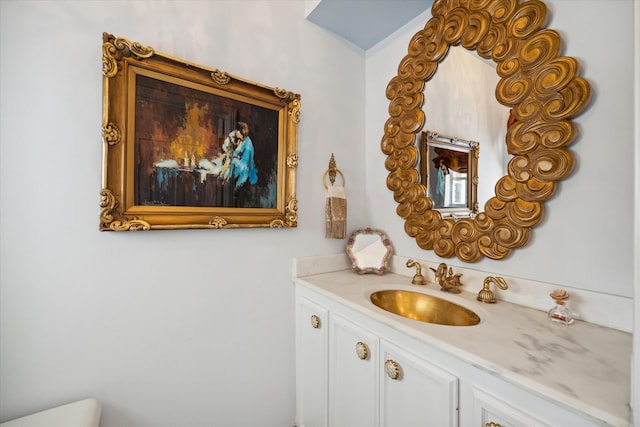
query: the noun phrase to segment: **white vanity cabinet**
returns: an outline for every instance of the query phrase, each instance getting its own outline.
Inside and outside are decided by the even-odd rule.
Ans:
[[[544,312],[533,311],[503,303],[486,308],[479,305],[474,306],[483,320],[478,327],[450,327],[414,321],[381,311],[369,299],[371,293],[384,289],[412,289],[403,276],[364,277],[348,272],[336,272],[296,279],[297,338],[296,343],[296,427],[431,427],[585,427],[608,426],[629,427],[628,396],[619,390],[628,387],[628,370],[623,365],[628,357],[610,356],[620,346],[630,347],[628,336],[614,331],[579,323],[568,329],[554,329],[557,325],[549,323]],[[456,295],[457,300],[466,304],[479,304],[468,296]],[[553,369],[553,377],[544,374]]]
[[[458,425],[458,378],[360,324],[362,319],[354,320],[346,310],[304,290],[297,298],[297,421],[297,427],[323,426],[336,427],[394,427],[429,426],[454,427]],[[320,316],[325,323],[312,331],[310,316]],[[324,312],[320,305],[312,303],[311,299],[320,300],[328,308]],[[319,331],[328,324],[328,333]]]

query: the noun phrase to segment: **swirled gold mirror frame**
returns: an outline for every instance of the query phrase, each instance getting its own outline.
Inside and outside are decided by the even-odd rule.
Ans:
[[[546,28],[547,8],[541,0],[436,0],[432,7],[432,18],[413,37],[408,46],[408,53],[399,64],[398,73],[387,86],[386,95],[390,102],[381,145],[382,152],[387,155],[384,166],[388,169],[387,187],[394,192],[398,215],[405,219],[405,231],[416,240],[418,246],[445,258],[456,256],[464,262],[475,262],[485,256],[491,259],[502,259],[527,242],[531,231],[542,219],[544,202],[554,194],[557,182],[567,177],[573,169],[573,157],[568,148],[578,133],[571,120],[585,109],[590,99],[590,85],[578,75],[578,63],[573,57],[561,56],[561,38],[557,32]],[[511,107],[515,122],[508,129],[506,137],[507,150],[512,156],[505,175],[495,185],[495,195],[485,204],[485,210],[474,217],[457,220],[442,217],[439,211],[433,209],[416,167],[419,157],[415,141],[425,122],[423,89],[426,83],[435,75],[438,65],[446,56],[450,47],[457,45],[476,51],[481,57],[494,60],[500,79],[494,92],[499,103]]]

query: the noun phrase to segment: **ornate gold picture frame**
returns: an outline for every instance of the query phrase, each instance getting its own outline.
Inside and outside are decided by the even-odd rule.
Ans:
[[[297,227],[296,171],[297,167],[297,129],[300,111],[300,95],[282,89],[269,87],[245,80],[222,71],[193,64],[156,51],[152,48],[104,32],[103,37],[103,121],[102,125],[103,167],[99,230],[106,231],[169,229],[269,227]]]

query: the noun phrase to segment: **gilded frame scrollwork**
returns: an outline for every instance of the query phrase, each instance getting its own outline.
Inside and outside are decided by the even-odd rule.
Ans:
[[[159,52],[150,47],[105,33],[102,46],[103,98],[102,142],[103,148],[103,171],[99,230],[104,231],[127,231],[156,229],[288,228],[297,226],[296,173],[298,164],[297,130],[300,119],[300,95],[280,88],[269,87],[237,77],[220,70],[203,67]]]
[[[568,148],[576,136],[576,129],[571,120],[585,109],[590,100],[590,85],[578,75],[578,63],[573,57],[561,56],[561,38],[556,31],[545,28],[547,9],[541,0],[435,0],[432,9],[432,18],[413,37],[408,46],[408,53],[399,64],[398,73],[387,86],[386,95],[390,102],[381,145],[382,152],[386,155],[385,166],[388,171],[387,184],[398,204],[397,212],[405,221],[405,231],[416,240],[418,246],[445,258],[456,256],[464,262],[475,262],[484,257],[497,260],[507,257],[513,249],[521,247],[528,241],[531,231],[542,219],[544,202],[554,194],[556,183],[567,177],[573,169],[573,157]],[[500,79],[495,91],[498,102],[511,108],[516,121],[508,130],[506,140],[508,150],[513,156],[508,166],[507,174],[496,183],[494,196],[485,205],[484,210],[473,218],[459,219],[444,218],[432,206],[416,167],[419,154],[415,141],[426,120],[422,110],[424,85],[435,75],[438,65],[453,45],[460,45],[469,50],[475,50],[481,57],[494,60]]]

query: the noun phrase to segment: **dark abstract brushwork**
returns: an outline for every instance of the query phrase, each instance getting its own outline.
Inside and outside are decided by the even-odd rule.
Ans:
[[[136,83],[135,162],[135,203],[139,205],[157,205],[215,207],[275,208],[277,191],[278,115],[276,111],[144,76],[138,74]]]

